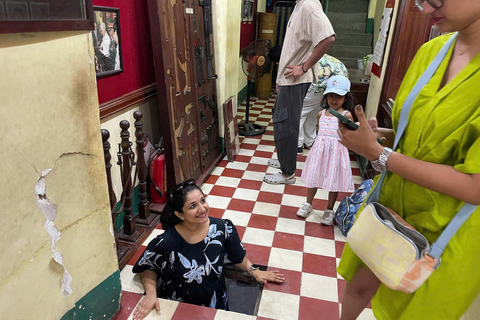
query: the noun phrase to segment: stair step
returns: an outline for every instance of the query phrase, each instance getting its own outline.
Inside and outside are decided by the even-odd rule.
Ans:
[[[348,33],[342,33],[338,34],[338,32],[335,37],[335,42],[331,45],[342,45],[363,46],[372,46],[373,36],[372,34],[356,33],[358,34]]]
[[[364,35],[366,28],[366,22],[360,23],[351,23],[347,24],[343,23],[340,21],[331,21],[333,27],[336,34],[345,34],[350,33],[348,34],[355,33],[363,33]]]
[[[329,0],[328,9],[328,14],[332,11],[341,12],[347,12],[347,11],[351,13],[356,12],[368,12],[368,9],[369,1],[355,0]],[[345,9],[348,8],[348,10]]]
[[[335,57],[338,59],[344,64],[347,68],[348,69],[358,68],[358,64],[357,61],[358,59],[351,58]],[[326,53],[330,54],[329,52]]]
[[[357,23],[365,23],[367,20],[368,15],[367,12],[359,12],[355,13],[347,12],[333,12],[329,11],[328,13],[328,17],[330,21],[333,21],[344,24]]]
[[[331,56],[338,57],[355,58],[359,59],[371,53],[372,53],[372,47],[370,46],[354,46],[346,45],[348,46],[336,45],[332,44],[329,49],[328,52]]]

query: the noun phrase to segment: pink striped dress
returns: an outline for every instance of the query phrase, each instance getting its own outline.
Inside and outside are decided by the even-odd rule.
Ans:
[[[319,130],[314,144],[307,157],[301,178],[307,188],[320,188],[330,192],[354,192],[354,186],[348,149],[339,142],[339,137],[337,133],[338,125],[338,119],[333,116],[326,116],[323,109],[319,122]],[[342,112],[343,116],[347,111]]]

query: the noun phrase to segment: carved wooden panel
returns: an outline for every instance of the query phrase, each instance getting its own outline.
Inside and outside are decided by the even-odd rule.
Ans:
[[[209,73],[207,66],[208,54],[206,48],[207,39],[204,30],[204,7],[209,0],[201,0],[202,6],[198,0],[148,0],[152,42],[156,72],[162,131],[165,143],[168,185],[172,185],[190,178],[198,179],[210,166],[220,154],[217,107],[214,95],[215,89],[215,77],[206,77]],[[201,58],[195,58],[196,50],[203,47]],[[213,53],[213,34],[210,38],[210,52]],[[198,80],[198,73],[202,73],[204,80],[201,84]],[[197,62],[201,64],[201,72],[197,71]],[[210,59],[211,63],[210,74],[213,67],[213,59]]]

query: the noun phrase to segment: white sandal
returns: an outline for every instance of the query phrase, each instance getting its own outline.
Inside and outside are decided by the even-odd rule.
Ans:
[[[272,167],[273,168],[280,169],[280,164],[279,160],[275,159],[269,159],[268,162],[268,166]]]
[[[263,181],[270,184],[295,184],[296,181],[295,174],[292,174],[292,175],[288,177],[284,177],[281,172],[277,172],[279,173],[271,174],[266,174],[264,177]]]

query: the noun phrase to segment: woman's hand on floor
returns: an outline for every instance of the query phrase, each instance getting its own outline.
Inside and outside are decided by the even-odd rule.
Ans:
[[[283,275],[277,271],[264,271],[257,269],[252,272],[252,276],[256,279],[257,282],[265,284],[265,283],[270,282],[282,283],[285,279]]]
[[[133,319],[136,320],[140,320],[144,319],[146,315],[147,315],[154,307],[157,312],[160,311],[160,307],[159,302],[156,296],[157,295],[146,295],[140,302],[135,310],[133,314]]]

